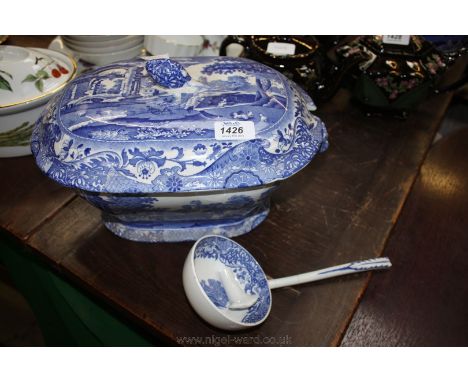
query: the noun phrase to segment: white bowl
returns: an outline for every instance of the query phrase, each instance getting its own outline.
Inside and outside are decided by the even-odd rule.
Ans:
[[[136,57],[142,54],[143,46],[141,43],[140,45],[121,51],[110,53],[88,53],[76,52],[77,57],[81,60],[85,61],[92,64],[100,66],[105,65],[122,60],[129,59]]]
[[[200,56],[219,56],[220,48],[222,41],[228,36],[222,35],[203,35],[204,41],[203,48],[201,52],[200,51]]]
[[[199,55],[203,47],[203,40],[202,36],[198,35],[178,36],[180,35],[156,35],[154,36],[145,36],[144,46],[147,51],[154,55],[167,54],[171,57],[190,57]]]
[[[11,87],[11,91],[1,90],[0,97],[0,157],[17,157],[31,154],[30,143],[30,136],[34,125],[44,108],[45,103],[64,87],[76,75],[76,64],[74,60],[62,53],[50,50],[35,48],[25,48],[13,46],[1,46],[0,51],[0,56],[3,56],[3,61],[0,61],[0,69]],[[47,76],[43,76],[41,80],[41,87],[37,86],[33,76],[37,76],[39,72],[46,72]],[[57,65],[68,72],[57,75],[58,79],[52,75],[52,71],[58,72]]]

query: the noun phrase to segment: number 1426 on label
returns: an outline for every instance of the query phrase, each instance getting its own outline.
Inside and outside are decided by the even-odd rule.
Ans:
[[[218,121],[214,123],[215,133],[215,140],[246,140],[255,139],[255,127],[253,121]]]

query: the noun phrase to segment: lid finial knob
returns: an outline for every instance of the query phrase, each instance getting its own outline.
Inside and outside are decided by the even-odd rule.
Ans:
[[[146,62],[146,69],[148,72],[158,85],[168,88],[180,88],[186,83],[191,80],[191,77],[184,68],[183,66],[176,61],[169,59],[156,59]]]

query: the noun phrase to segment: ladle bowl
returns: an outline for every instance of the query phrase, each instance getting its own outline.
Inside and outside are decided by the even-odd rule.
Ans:
[[[266,319],[271,309],[271,294],[265,274],[259,264],[249,252],[234,241],[222,236],[211,235],[200,238],[191,249],[186,259],[183,270],[183,283],[186,294],[190,303],[196,312],[206,321],[216,327],[227,330],[240,330],[258,325]],[[223,283],[223,272],[228,268],[235,276],[244,293],[255,297],[255,303],[246,309],[229,309],[230,301]]]

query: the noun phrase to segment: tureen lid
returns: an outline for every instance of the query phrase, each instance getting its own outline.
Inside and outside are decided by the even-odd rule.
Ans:
[[[84,74],[73,81],[47,106],[33,133],[32,149],[39,167],[52,178],[65,185],[90,191],[120,193],[185,192],[259,186],[289,177],[309,163],[316,153],[327,147],[327,134],[323,122],[306,109],[314,103],[300,88],[274,69],[248,59],[227,57],[191,57],[173,59],[140,59],[112,64]]]
[[[61,53],[45,49],[35,48],[26,48],[14,46],[0,46],[0,108],[6,108],[36,101],[42,99],[46,100],[46,98],[63,87],[75,74],[75,65],[73,60]]]

